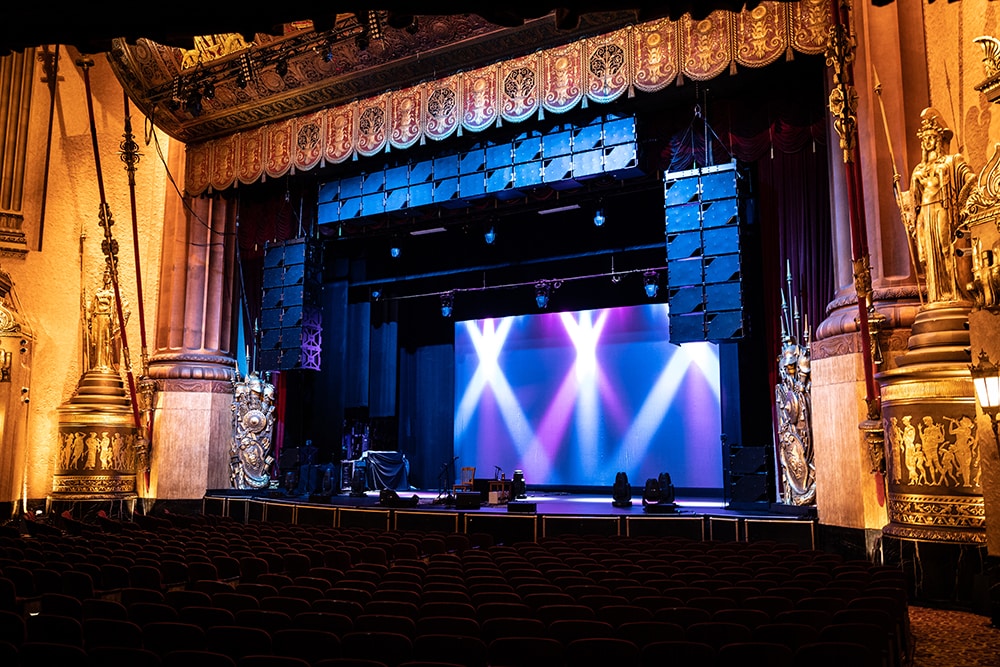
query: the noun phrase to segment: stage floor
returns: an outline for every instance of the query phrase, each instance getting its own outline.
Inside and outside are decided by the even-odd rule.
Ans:
[[[379,491],[368,491],[363,497],[345,494],[329,496],[287,496],[279,492],[251,494],[223,491],[209,492],[204,499],[204,513],[228,516],[243,521],[276,521],[297,524],[400,530],[420,530],[440,532],[489,533],[499,542],[534,541],[544,537],[566,534],[679,536],[697,540],[749,541],[774,540],[794,543],[803,548],[815,548],[816,520],[814,511],[762,503],[744,507],[727,506],[720,500],[678,497],[674,511],[648,511],[635,494],[630,507],[614,507],[610,495],[534,491],[529,489],[526,497],[512,503],[465,506],[451,502],[441,492],[414,490],[397,493],[399,498],[382,505]]]

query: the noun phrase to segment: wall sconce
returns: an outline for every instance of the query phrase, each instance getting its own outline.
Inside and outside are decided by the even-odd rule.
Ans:
[[[998,366],[991,361],[985,350],[981,350],[977,364],[969,364],[969,369],[975,387],[977,400],[984,413],[989,416],[994,430],[996,436],[996,421],[997,415],[1000,411],[1000,376]]]

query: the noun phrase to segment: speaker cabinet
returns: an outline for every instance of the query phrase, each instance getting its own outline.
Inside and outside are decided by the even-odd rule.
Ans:
[[[322,319],[319,304],[322,264],[320,247],[310,239],[303,238],[268,244],[265,249],[259,364],[265,370],[320,369]]]
[[[534,502],[509,502],[507,505],[507,509],[508,513],[535,513],[537,510],[537,504]]]
[[[477,510],[481,508],[482,497],[481,493],[474,491],[470,492],[456,492],[455,509],[473,510]]]

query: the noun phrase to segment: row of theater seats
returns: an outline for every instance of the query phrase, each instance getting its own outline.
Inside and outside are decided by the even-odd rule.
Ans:
[[[149,526],[0,537],[0,663],[28,667],[68,660],[105,665],[131,664],[238,667],[430,666],[613,665],[636,667],[671,664],[866,665],[896,667],[909,664],[911,653],[905,582],[899,571],[782,544],[699,542],[678,538],[569,536],[503,546],[462,535],[239,523],[207,517]]]

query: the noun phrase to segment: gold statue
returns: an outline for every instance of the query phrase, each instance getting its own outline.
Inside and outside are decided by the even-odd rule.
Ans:
[[[87,304],[85,312],[88,368],[92,370],[102,369],[117,372],[121,357],[121,330],[118,325],[114,290],[112,286],[110,272],[106,268],[102,286],[95,293],[93,297]],[[128,303],[123,301],[123,316],[126,324],[129,316]]]
[[[902,193],[901,212],[906,229],[915,242],[919,266],[925,276],[928,304],[969,300],[966,288],[968,281],[960,278],[960,269],[955,244],[960,228],[960,211],[973,186],[975,175],[960,153],[949,154],[949,150],[953,132],[944,124],[938,111],[927,107],[921,114],[922,120],[918,135],[921,141],[922,159],[912,172],[909,191]]]

